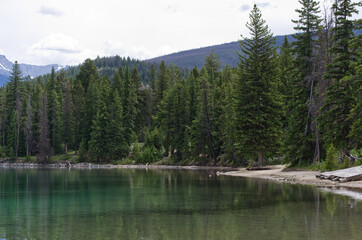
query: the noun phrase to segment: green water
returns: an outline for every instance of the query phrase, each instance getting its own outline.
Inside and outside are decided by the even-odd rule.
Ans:
[[[322,192],[314,187],[269,182],[249,179],[218,176],[213,172],[177,170],[134,170],[130,169],[94,170],[0,169],[0,239],[174,239],[319,239],[362,239],[362,202],[348,197]]]

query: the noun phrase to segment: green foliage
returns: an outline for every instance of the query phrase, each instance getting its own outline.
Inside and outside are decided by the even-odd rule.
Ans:
[[[141,149],[138,143],[133,143],[131,147],[131,156],[132,160],[138,163],[142,163],[141,153]]]
[[[333,145],[330,145],[327,150],[327,154],[325,163],[324,164],[324,168],[328,171],[330,171],[336,169],[338,162],[338,161],[337,157],[338,153],[334,147]]]
[[[251,38],[246,38],[244,42],[240,42],[242,51],[245,55],[240,55],[240,76],[237,82],[235,96],[235,123],[237,135],[235,141],[238,149],[241,155],[245,155],[253,159],[258,155],[258,164],[262,165],[263,156],[271,152],[275,153],[279,147],[280,125],[280,115],[281,111],[278,93],[276,89],[276,72],[277,68],[275,56],[274,38],[261,16],[261,12],[255,4],[249,16],[250,20],[246,25],[250,32]]]
[[[293,36],[296,40],[292,43],[294,56],[293,62],[288,63],[284,62],[283,67],[289,79],[285,79],[282,75],[281,80],[285,83],[287,88],[285,90],[289,93],[284,92],[285,106],[286,113],[285,126],[284,150],[285,156],[284,161],[292,164],[292,165],[309,163],[313,160],[313,154],[316,146],[314,133],[312,129],[317,127],[312,124],[316,122],[312,117],[311,113],[313,110],[312,101],[317,83],[314,84],[315,69],[317,68],[315,59],[316,45],[316,36],[321,20],[319,16],[319,3],[313,0],[298,0],[302,8],[295,10],[299,15],[299,19],[292,21],[297,25],[293,28],[299,32]],[[282,54],[290,54],[286,44]],[[291,56],[286,55],[284,61],[291,58]],[[293,67],[294,71],[289,68]]]
[[[239,59],[238,68],[232,68],[222,62],[230,49],[220,54],[219,50],[205,52],[200,72],[194,64],[190,72],[179,66],[162,62],[158,65],[118,56],[107,58],[88,59],[80,66],[56,73],[54,68],[50,74],[23,82],[19,65],[15,63],[10,81],[6,86],[0,89],[0,131],[1,135],[0,154],[2,158],[10,157],[14,161],[19,157],[27,156],[25,161],[34,161],[34,154],[38,157],[37,161],[72,161],[78,156],[77,161],[96,161],[100,163],[130,164],[137,163],[226,165],[269,164],[280,163],[281,158],[292,165],[306,166],[312,162],[316,162],[315,168],[328,169],[350,166],[349,153],[361,159],[361,154],[351,149],[361,149],[361,72],[361,35],[354,37],[350,17],[355,10],[352,2],[339,0],[334,4],[336,23],[332,48],[327,52],[330,43],[328,26],[320,26],[318,3],[312,0],[300,0],[299,19],[295,21],[298,33],[294,35],[295,41],[291,45],[287,38],[279,38],[280,54],[276,53],[275,40],[256,5],[252,9],[247,27],[252,35],[240,42],[241,53],[233,61],[233,67]],[[337,165],[337,152],[342,154],[342,165]],[[356,29],[361,29],[361,20],[355,23]],[[76,155],[65,154],[69,149],[74,150]],[[324,146],[330,146],[326,158]],[[327,74],[322,79],[327,62]],[[327,159],[322,163],[317,162],[322,158]],[[51,158],[54,149],[56,156]]]
[[[320,128],[323,133],[324,139],[328,144],[332,144],[341,151],[343,155],[347,155],[349,149],[353,147],[354,139],[349,137],[355,133],[350,133],[352,127],[355,119],[348,118],[349,115],[358,104],[357,95],[357,91],[361,91],[355,83],[358,78],[355,71],[356,54],[353,52],[356,50],[351,43],[354,38],[353,27],[353,22],[350,18],[352,14],[357,12],[355,5],[351,0],[337,0],[333,6],[336,21],[334,31],[333,44],[329,51],[334,57],[331,63],[327,65],[327,73],[325,76],[330,82],[326,94],[325,104],[322,109],[322,114],[320,118],[321,125]],[[356,130],[354,125],[353,129]]]

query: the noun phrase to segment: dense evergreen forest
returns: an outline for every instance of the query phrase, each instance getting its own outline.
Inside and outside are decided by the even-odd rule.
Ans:
[[[362,21],[350,19],[358,6],[350,0],[336,0],[330,12],[321,13],[318,2],[311,0],[300,0],[299,19],[293,20],[297,33],[293,36],[296,40],[291,44],[286,37],[281,48],[277,51],[274,38],[256,4],[251,11],[247,26],[251,36],[240,41],[239,63],[237,67],[225,66],[222,70],[218,56],[212,52],[207,56],[201,69],[196,67],[186,74],[175,66],[167,66],[164,62],[146,69],[142,64],[118,57],[114,63],[107,62],[105,58],[97,58],[94,62],[88,59],[79,67],[57,73],[53,70],[49,75],[25,81],[17,63],[14,64],[9,84],[0,89],[1,153],[3,158],[15,160],[20,157],[48,163],[52,156],[72,152],[79,161],[134,163],[231,165],[249,165],[282,162],[294,165],[314,165],[329,169],[361,163],[362,111],[362,35],[355,36],[353,30],[362,28]]]
[[[106,74],[111,79],[115,73],[121,66],[124,69],[128,64],[129,69],[137,68],[138,73],[140,78],[144,84],[150,84],[150,76],[151,78],[150,71],[153,64],[157,69],[161,61],[157,62],[142,61],[134,59],[117,56],[112,57],[98,57],[92,62],[97,68],[98,72],[101,78]],[[168,67],[170,71],[176,71],[183,77],[188,77],[189,70],[183,67],[180,67],[170,63]],[[65,75],[68,77],[75,78],[79,73],[81,65],[77,66],[73,66],[66,69],[67,74]]]

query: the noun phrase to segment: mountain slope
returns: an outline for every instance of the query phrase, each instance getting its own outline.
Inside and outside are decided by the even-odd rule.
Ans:
[[[63,67],[57,64],[53,64],[49,65],[41,66],[26,64],[19,64],[22,72],[23,77],[28,76],[35,77],[46,74],[51,72],[52,66],[57,71],[63,68]],[[3,86],[8,80],[8,78],[11,74],[13,63],[7,59],[5,55],[0,55],[0,86]]]
[[[240,50],[239,41],[228,43],[196,49],[188,50],[179,52],[146,60],[146,62],[154,63],[158,63],[163,60],[167,64],[174,64],[179,67],[187,68],[191,69],[195,66],[201,68],[204,62],[205,57],[213,50],[216,55],[218,55],[223,67],[227,64],[232,67],[235,67],[239,61],[239,57],[237,53],[241,51]],[[284,36],[276,36],[276,45],[277,47],[281,46],[284,40]],[[291,35],[287,35],[288,41],[293,41],[293,37]]]
[[[238,41],[227,43],[218,45],[183,51],[150,59],[144,61],[151,63],[159,63],[163,60],[167,64],[174,64],[181,68],[186,68],[190,69],[196,66],[200,69],[203,65],[205,57],[213,50],[216,55],[218,55],[223,67],[227,64],[232,67],[235,67],[239,61],[239,57],[237,53],[238,51],[240,54],[240,46]],[[275,36],[276,40],[276,46],[279,47],[282,45],[285,36]],[[362,30],[354,30],[355,35],[359,35],[362,34]],[[294,39],[291,34],[286,36],[291,43]]]

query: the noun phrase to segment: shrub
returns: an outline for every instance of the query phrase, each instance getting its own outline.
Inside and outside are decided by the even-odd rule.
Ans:
[[[332,170],[336,169],[337,165],[337,154],[338,154],[336,150],[333,145],[330,145],[327,150],[327,153],[326,160],[324,164],[324,168],[329,171]]]

